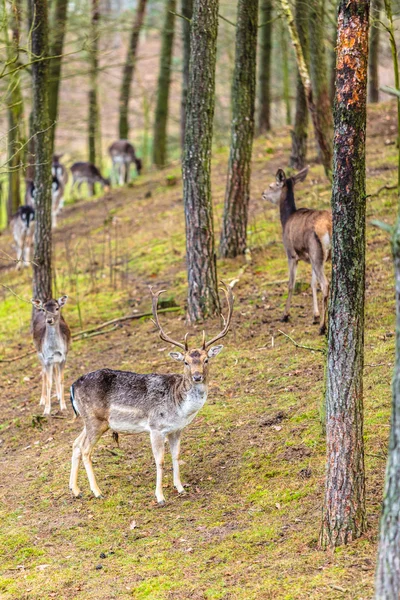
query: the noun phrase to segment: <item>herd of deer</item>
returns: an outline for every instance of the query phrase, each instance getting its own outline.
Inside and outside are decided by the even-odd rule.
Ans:
[[[72,384],[70,393],[73,410],[83,419],[84,428],[73,444],[70,487],[74,496],[79,496],[78,471],[81,458],[85,467],[91,490],[96,497],[102,496],[92,468],[92,455],[96,442],[109,429],[117,439],[119,433],[149,433],[156,466],[156,499],[160,505],[164,505],[162,483],[165,443],[168,438],[172,457],[174,486],[180,494],[184,491],[180,478],[179,467],[180,438],[182,430],[191,422],[207,400],[209,369],[209,361],[220,353],[224,346],[214,344],[228,333],[232,317],[234,300],[232,288],[223,284],[228,310],[222,331],[207,343],[204,331],[201,347],[189,349],[187,333],[182,343],[171,338],[163,330],[157,314],[158,299],[163,290],[155,293],[151,289],[153,321],[162,340],[178,348],[183,352],[170,352],[171,358],[183,363],[183,374],[144,374],[108,369],[101,369],[84,375]],[[261,194],[263,199],[279,205],[284,245],[289,263],[289,281],[288,296],[282,321],[289,320],[291,298],[295,283],[297,265],[300,259],[311,263],[314,322],[320,321],[320,333],[325,333],[328,292],[329,285],[324,272],[324,266],[331,253],[332,215],[328,210],[296,209],[293,187],[307,176],[308,167],[288,179],[283,170],[278,170],[275,182]],[[60,311],[68,300],[66,295],[57,300],[51,299],[44,303],[36,299],[31,300],[35,310],[32,321],[33,339],[42,367],[42,391],[40,403],[44,405],[44,414],[49,415],[51,410],[51,393],[53,378],[61,410],[67,409],[64,398],[64,370],[71,339],[70,329]],[[71,168],[76,182],[101,177],[92,165],[77,163]],[[53,166],[53,175],[59,183],[65,173],[56,156]],[[20,210],[21,219],[29,226],[33,208],[28,204]],[[317,282],[321,287],[323,299],[320,314],[317,299]],[[128,179],[129,164],[119,173],[124,182]],[[119,157],[115,163],[127,165]],[[140,162],[135,163],[140,173]]]

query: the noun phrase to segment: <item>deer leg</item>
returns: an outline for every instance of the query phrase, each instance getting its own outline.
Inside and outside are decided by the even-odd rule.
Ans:
[[[64,392],[64,379],[65,361],[59,363],[58,367],[59,371],[59,393],[60,409],[62,410],[66,410],[66,406]]]
[[[319,323],[320,319],[319,307],[318,306],[317,285],[317,277],[313,267],[312,271],[311,286],[312,290],[313,302],[313,323],[315,324]]]
[[[45,405],[46,401],[47,385],[47,375],[45,367],[43,367],[42,370],[42,389],[40,401],[40,405]]]
[[[120,163],[119,170],[119,184],[121,187],[124,183],[124,164],[122,163]]]
[[[78,473],[81,456],[81,444],[86,434],[85,428],[74,442],[73,447],[71,465],[71,471],[70,476],[69,487],[75,497],[78,497],[81,493],[81,492],[78,486]]]
[[[45,366],[46,372],[46,396],[44,412],[43,414],[48,415],[51,413],[51,393],[53,373],[53,364],[51,364],[46,367]]]
[[[163,494],[162,485],[163,467],[164,463],[165,443],[165,436],[158,431],[152,430],[150,436],[153,454],[155,460],[157,473],[156,480],[156,490],[155,494],[159,505],[165,505],[165,499]]]
[[[124,182],[126,185],[129,181],[130,167],[130,163],[128,162],[129,163],[125,163],[125,172]]]
[[[324,270],[324,262],[320,265],[316,265],[315,270],[319,283],[321,287],[323,300],[322,307],[322,311],[320,319],[320,323],[319,334],[324,335],[326,331],[326,325],[327,313],[329,290],[329,283],[325,275]]]
[[[173,467],[173,481],[174,485],[179,493],[185,492],[181,482],[180,477],[179,459],[180,447],[180,441],[181,431],[177,431],[168,435],[168,439],[170,447],[172,457]]]
[[[289,270],[288,296],[286,302],[284,314],[281,321],[285,322],[289,321],[291,301],[296,279],[297,266],[298,260],[293,257],[288,258]]]
[[[17,257],[16,270],[19,270],[24,266],[23,261],[24,257],[23,256],[23,249],[24,251],[23,245],[17,244]]]
[[[30,254],[30,239],[25,242],[25,245],[23,249],[24,253],[23,260],[23,264],[27,266],[29,266]]]
[[[103,434],[108,429],[108,425],[104,422],[99,421],[90,423],[92,431],[86,433],[80,445],[82,455],[82,459],[86,470],[91,490],[96,498],[103,496],[97,484],[94,473],[92,463],[92,455],[94,447],[97,442]]]

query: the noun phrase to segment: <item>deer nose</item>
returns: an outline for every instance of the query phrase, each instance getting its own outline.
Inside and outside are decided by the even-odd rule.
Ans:
[[[50,325],[54,325],[54,320],[53,318],[49,318],[48,320],[47,318],[47,323]]]
[[[203,375],[196,373],[192,376],[194,382],[202,382],[203,380]]]

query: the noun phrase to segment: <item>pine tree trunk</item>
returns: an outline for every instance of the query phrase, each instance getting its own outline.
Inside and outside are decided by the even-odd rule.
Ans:
[[[333,214],[332,269],[328,345],[326,406],[327,469],[320,545],[333,547],[348,543],[366,531],[364,450],[363,445],[363,383],[364,337],[365,259],[365,212],[366,208],[365,179],[366,106],[367,86],[369,0],[341,0],[338,19],[336,95],[334,113],[334,148],[332,206]]]
[[[51,29],[51,33],[53,37],[50,49],[50,54],[53,58],[50,62],[48,96],[49,94],[49,112],[51,128],[51,139],[52,149],[54,149],[56,131],[58,114],[59,96],[59,91],[61,80],[62,56],[64,47],[64,43],[67,21],[68,0],[56,0],[54,10],[54,15]]]
[[[332,151],[332,145],[330,139],[325,135],[323,125],[320,121],[316,104],[314,100],[310,76],[301,45],[293,17],[290,5],[288,0],[280,0],[284,16],[286,20],[294,49],[299,73],[302,80],[308,107],[312,119],[315,137],[320,151],[321,159],[326,174],[329,178],[331,173]]]
[[[193,9],[193,0],[182,0],[181,5],[181,12],[184,19],[182,19],[182,42],[183,46],[182,77],[181,108],[181,145],[183,150],[184,147],[186,120],[186,108],[189,80],[190,52],[190,32],[191,26],[190,22],[192,17]]]
[[[173,49],[176,4],[176,0],[166,0],[166,9],[165,20],[163,30],[159,73],[157,89],[157,96],[154,125],[153,146],[153,163],[159,168],[165,167],[167,158],[167,128],[170,86],[171,80],[171,68]]]
[[[261,0],[260,11],[259,57],[258,80],[258,115],[257,132],[259,136],[271,130],[270,114],[271,112],[271,68],[272,46],[272,15],[273,9],[272,4],[272,0]]]
[[[20,70],[9,76],[7,97],[8,127],[8,145],[7,152],[8,184],[7,219],[8,223],[12,216],[18,209],[21,203],[20,181],[21,169],[23,162],[23,153],[21,150],[24,140],[24,136],[23,132],[24,128],[23,100],[21,88]],[[7,58],[13,70],[20,62],[18,57],[19,53],[20,28],[21,14],[21,6],[19,0],[15,0],[11,11],[9,27],[11,31],[11,41],[6,34]]]
[[[136,57],[140,33],[144,20],[147,2],[147,0],[139,0],[131,33],[127,56],[124,68],[120,94],[119,106],[120,110],[119,115],[119,139],[128,139],[129,133],[129,105],[131,86],[135,69]]]
[[[217,280],[212,201],[211,196],[211,159],[213,124],[215,101],[215,82],[216,50],[219,0],[194,0],[190,42],[191,48],[189,85],[187,100],[187,112],[183,168],[184,195],[188,280],[188,319],[192,322],[216,314],[220,308],[217,286]]]
[[[33,265],[33,297],[44,301],[52,297],[52,240],[51,217],[51,167],[52,159],[50,135],[50,126],[48,102],[48,81],[49,61],[43,60],[32,64],[32,78],[33,130],[35,138],[35,185],[36,189],[35,206],[35,235]],[[31,40],[32,54],[36,57],[45,57],[49,55],[48,40],[48,23],[47,0],[31,0],[30,9],[32,17]]]
[[[380,26],[378,22],[380,18],[381,0],[371,0],[371,21],[370,38],[369,61],[368,88],[369,102],[374,103],[379,103],[379,48],[380,32],[379,28]]]
[[[90,42],[89,56],[90,74],[88,101],[89,105],[88,128],[88,139],[89,161],[96,165],[96,159],[100,159],[99,138],[99,118],[100,120],[98,101],[98,28],[100,16],[99,7],[99,0],[92,0],[92,4]]]
[[[236,31],[236,46],[235,65],[232,90],[232,112],[231,143],[224,211],[220,243],[220,256],[233,258],[244,253],[247,246],[247,234],[248,208],[250,196],[251,158],[254,133],[254,112],[256,81],[256,58],[258,23],[258,0],[239,0],[238,5]]]
[[[303,169],[306,165],[308,130],[308,112],[307,101],[302,80],[298,71],[297,74],[296,97],[296,104],[294,128],[291,133],[292,137],[292,144],[290,160],[290,167],[297,169]],[[295,23],[306,64],[309,64],[309,50],[308,29],[307,25],[308,21],[308,4],[302,0],[296,0],[295,9]]]
[[[325,43],[326,29],[324,23],[324,7],[323,0],[311,0],[309,3],[309,34],[310,56],[310,73],[313,95],[318,123],[324,137],[329,145],[329,154],[332,155],[332,140],[333,126],[331,102],[329,97],[328,74],[327,63],[325,53]],[[320,162],[324,162],[320,147],[317,144]]]
[[[286,125],[290,125],[291,123],[290,91],[289,86],[289,67],[288,44],[288,40],[286,34],[286,30],[283,22],[281,22],[280,33],[281,50],[282,70],[282,96],[284,104],[285,110],[285,119]]]

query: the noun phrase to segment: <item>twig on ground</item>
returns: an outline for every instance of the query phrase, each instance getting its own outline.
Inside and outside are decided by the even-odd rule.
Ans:
[[[385,184],[385,185],[381,187],[375,192],[367,196],[368,197],[370,198],[377,197],[382,191],[387,190],[393,190],[397,188],[397,184],[391,185]]]
[[[325,355],[326,355],[326,350],[324,349],[312,347],[304,345],[298,343],[290,336],[278,328],[278,332],[289,339],[295,346],[299,348],[304,349],[315,352],[319,352]]]

